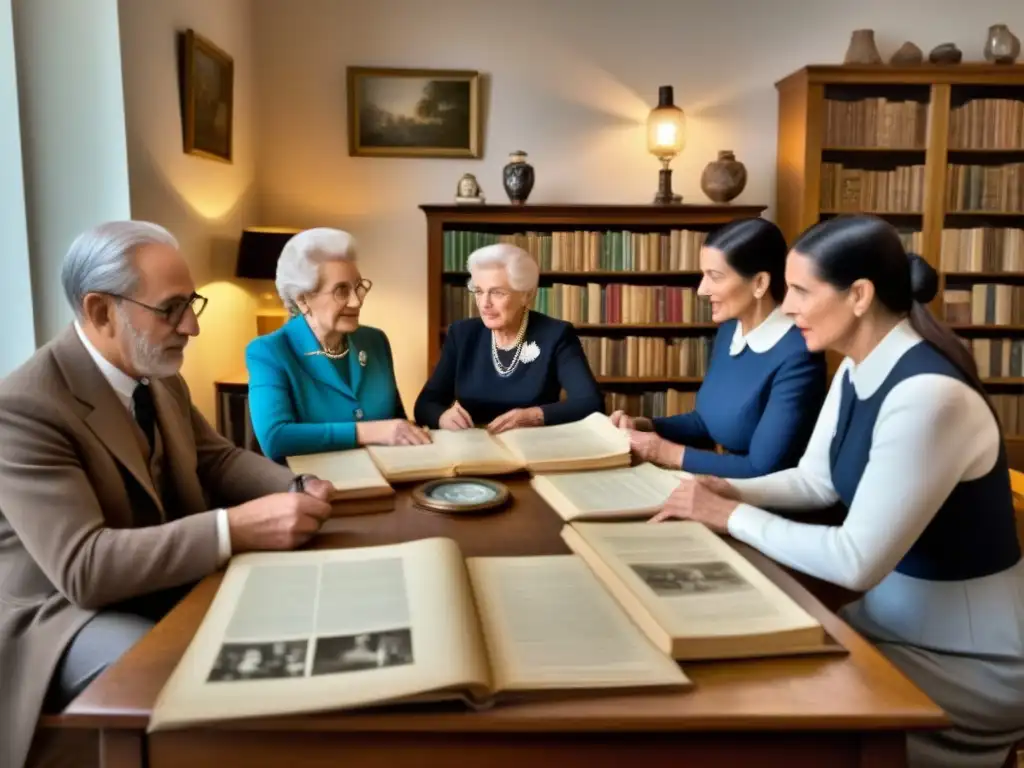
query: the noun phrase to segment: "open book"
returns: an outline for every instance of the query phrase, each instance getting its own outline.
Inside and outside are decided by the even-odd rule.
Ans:
[[[690,521],[672,521],[656,524],[644,522],[591,523],[578,522],[563,528],[562,536],[571,549],[581,556],[658,648],[680,660],[737,658],[842,651],[826,634],[820,623],[727,543],[702,524]]]
[[[395,491],[381,473],[365,449],[350,450],[287,457],[288,467],[296,474],[311,474],[332,483],[336,489],[331,498],[333,516],[393,510],[395,505]]]
[[[356,549],[244,554],[233,559],[199,630],[157,699],[148,728],[153,731],[228,719],[342,709],[420,700],[460,699],[477,708],[503,698],[598,690],[685,689],[691,683],[675,662],[656,649],[616,603],[581,559],[571,555],[464,559],[454,540],[434,538],[400,544]]]
[[[668,470],[648,463],[635,466],[595,471],[537,475],[531,479],[531,486],[565,521],[582,520],[648,518],[661,510],[669,496],[690,473],[679,470]]]
[[[426,445],[408,446],[370,446],[367,450],[386,478],[391,482],[424,480],[461,475],[501,475],[528,469],[534,472],[553,472],[628,466],[631,460],[628,433],[615,427],[605,414],[593,414],[579,421],[562,425],[514,429],[494,436],[480,428],[457,431],[437,430],[431,432],[432,443]]]

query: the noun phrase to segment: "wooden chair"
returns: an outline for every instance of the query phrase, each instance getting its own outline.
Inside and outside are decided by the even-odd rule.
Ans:
[[[101,763],[99,730],[76,727],[69,727],[59,714],[45,714],[40,717],[25,768],[99,768]]]
[[[1010,469],[1010,477],[1018,533],[1018,537],[1024,544],[1024,473],[1014,469]]]
[[[1010,468],[1010,477],[1018,538],[1024,544],[1024,473]],[[1017,753],[1024,753],[1024,742],[1018,742],[1016,749],[1012,750],[1003,768],[1016,768],[1021,763]]]

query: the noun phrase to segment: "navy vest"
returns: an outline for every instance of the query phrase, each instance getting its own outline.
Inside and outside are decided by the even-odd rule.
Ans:
[[[925,530],[896,567],[896,571],[911,577],[937,581],[959,581],[990,575],[1014,566],[1021,558],[1020,544],[1017,537],[1009,473],[1004,444],[1001,439],[999,456],[991,471],[979,478],[957,484]],[[920,342],[904,354],[875,393],[863,400],[858,399],[848,371],[844,375],[840,408],[835,434],[830,447],[831,482],[843,503],[849,508],[868,462],[875,424],[884,399],[897,384],[916,375],[938,373],[970,384],[959,369],[927,342]]]

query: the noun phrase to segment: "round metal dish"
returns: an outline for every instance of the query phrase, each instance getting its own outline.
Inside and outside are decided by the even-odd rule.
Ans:
[[[412,492],[413,503],[418,507],[430,511],[448,514],[471,514],[492,511],[503,507],[511,497],[509,489],[502,483],[487,479],[467,477],[457,477],[432,480],[417,486]]]

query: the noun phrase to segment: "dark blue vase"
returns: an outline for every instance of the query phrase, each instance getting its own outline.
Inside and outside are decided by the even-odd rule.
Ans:
[[[520,151],[510,153],[510,162],[503,168],[503,182],[504,188],[512,204],[524,205],[533,187],[535,179],[533,167],[526,160],[527,153]]]

